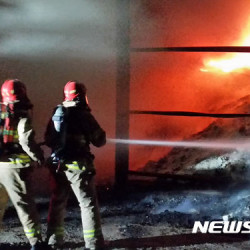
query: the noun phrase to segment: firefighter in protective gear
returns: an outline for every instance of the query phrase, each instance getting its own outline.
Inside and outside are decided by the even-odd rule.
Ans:
[[[45,136],[46,145],[52,149],[50,164],[50,168],[52,175],[52,194],[49,211],[48,220],[48,229],[47,236],[49,245],[56,246],[63,244],[64,224],[64,219],[65,209],[70,190],[72,189],[79,203],[82,221],[84,242],[87,249],[103,249],[104,243],[101,227],[100,216],[94,181],[95,169],[93,162],[94,158],[90,151],[90,143],[97,147],[103,146],[106,142],[106,134],[95,119],[91,113],[88,103],[85,86],[81,83],[74,81],[69,81],[64,88],[64,102],[56,107],[48,124]]]
[[[3,104],[1,110],[0,135],[1,139],[0,156],[0,182],[5,188],[15,208],[26,235],[33,249],[37,249],[37,246],[41,244],[41,238],[39,217],[32,194],[30,184],[30,175],[33,169],[32,165],[32,161],[42,164],[43,160],[43,153],[39,146],[36,143],[34,137],[34,132],[31,125],[31,119],[29,113],[33,106],[27,96],[25,85],[18,79],[4,81],[1,88],[1,92]]]

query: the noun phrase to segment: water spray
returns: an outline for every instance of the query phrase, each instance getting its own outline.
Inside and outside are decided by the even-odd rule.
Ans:
[[[110,143],[119,144],[140,145],[151,146],[172,147],[182,147],[206,149],[213,149],[228,150],[249,151],[250,149],[250,140],[245,139],[245,140],[222,140],[218,141],[220,140],[211,141],[213,140],[205,141],[200,141],[202,140],[196,141],[171,141],[165,140],[167,141],[157,140],[148,140],[126,139],[115,139],[109,138],[107,141]]]

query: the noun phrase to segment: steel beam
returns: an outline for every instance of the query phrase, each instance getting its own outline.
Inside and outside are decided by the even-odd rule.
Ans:
[[[116,91],[116,138],[129,139],[129,121],[130,87],[130,22],[130,17],[129,10],[130,0],[117,0],[117,68]],[[128,179],[129,157],[129,145],[116,144],[115,155],[115,185],[118,191],[119,190],[125,187]]]
[[[130,114],[136,114],[153,115],[172,116],[180,116],[199,117],[204,117],[223,118],[233,118],[246,117],[250,117],[250,114],[244,113],[246,114],[240,113],[204,113],[200,112],[182,111],[150,111],[136,110],[132,110],[131,109]]]
[[[250,46],[201,46],[199,47],[158,47],[138,48],[131,48],[130,51],[133,52],[225,52],[250,53]]]

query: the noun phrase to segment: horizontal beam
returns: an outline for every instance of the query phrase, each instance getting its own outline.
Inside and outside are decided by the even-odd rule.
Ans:
[[[158,47],[138,48],[131,48],[130,51],[133,52],[233,52],[246,53],[250,53],[250,46],[203,46],[199,47]]]
[[[228,176],[224,176],[223,178],[215,176],[207,175],[199,175],[179,174],[167,174],[152,172],[147,172],[135,171],[131,170],[127,173],[131,176],[132,176],[153,177],[163,179],[169,179],[179,181],[197,181],[201,182],[206,181],[213,182],[217,182],[217,183],[224,180],[228,180],[232,179]]]
[[[246,117],[250,117],[250,114],[240,114],[236,113],[224,114],[206,113],[198,112],[180,111],[146,111],[132,110],[131,109],[130,114],[139,114],[152,115],[171,116],[180,116],[199,117],[204,117],[223,118],[233,118]]]

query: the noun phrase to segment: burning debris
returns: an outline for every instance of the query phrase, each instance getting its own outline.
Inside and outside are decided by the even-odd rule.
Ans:
[[[147,172],[152,172],[174,174],[185,174],[194,175],[192,174],[209,175],[230,176],[236,180],[248,180],[249,176],[250,157],[249,152],[249,147],[242,148],[244,142],[248,142],[247,138],[250,136],[250,118],[238,118],[236,119],[218,119],[214,121],[203,130],[185,139],[184,141],[197,141],[197,145],[200,140],[202,146],[202,141],[209,141],[213,146],[213,142],[221,142],[221,149],[216,148],[207,150],[200,148],[179,148],[175,147],[164,157],[157,162],[150,162],[142,169]],[[223,106],[220,110],[224,110],[224,112],[247,113],[250,109],[250,96],[247,96],[235,102]],[[228,140],[232,141],[236,144],[236,149],[223,149],[223,142]]]

